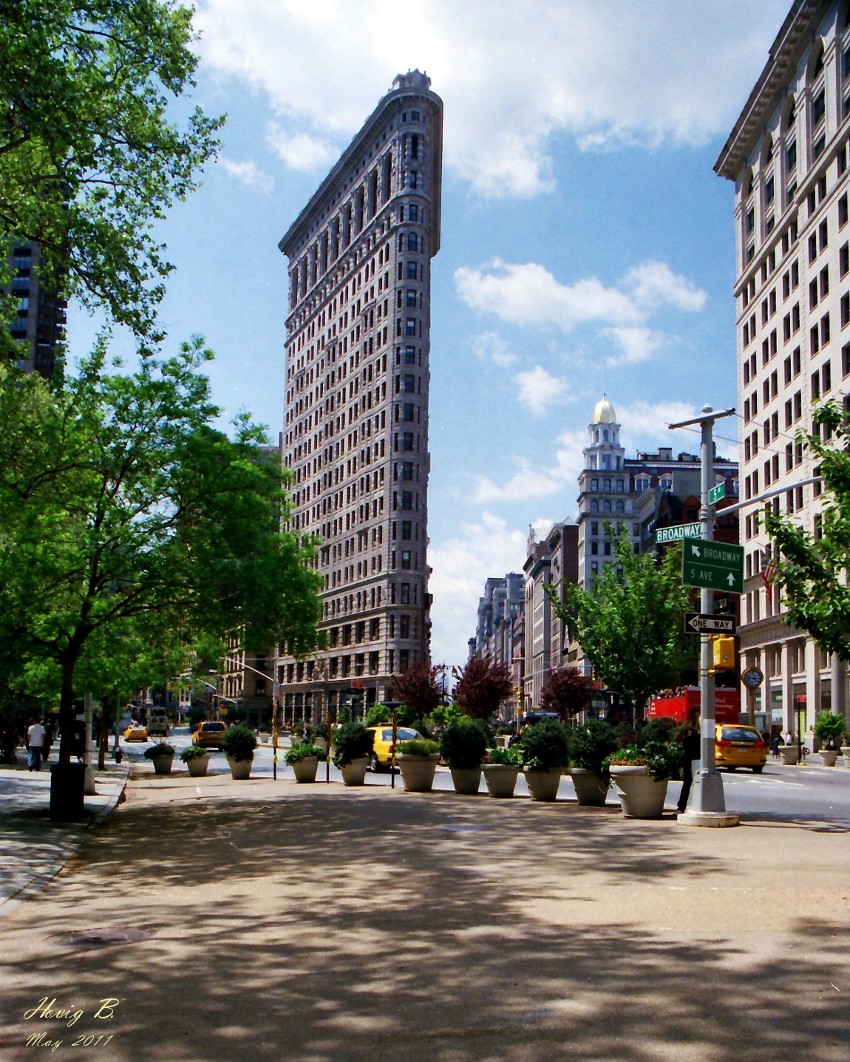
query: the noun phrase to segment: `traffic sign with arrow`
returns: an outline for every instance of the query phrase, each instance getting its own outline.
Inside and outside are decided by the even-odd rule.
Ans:
[[[685,613],[684,624],[685,633],[692,634],[719,634],[734,635],[736,631],[736,621],[734,616],[720,616],[692,613]]]
[[[738,594],[743,593],[744,547],[735,544],[723,543],[694,538],[684,538],[682,581],[687,585],[711,589],[723,590]]]

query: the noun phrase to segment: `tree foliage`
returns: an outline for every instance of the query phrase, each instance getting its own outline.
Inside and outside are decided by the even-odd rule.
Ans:
[[[540,695],[540,706],[542,710],[558,712],[563,718],[574,719],[577,714],[589,707],[592,693],[592,682],[575,667],[551,669]]]
[[[288,504],[277,454],[263,456],[264,434],[244,417],[237,422],[233,440],[212,426],[219,410],[210,402],[208,379],[198,370],[210,356],[197,339],[169,359],[144,359],[134,374],[107,373],[102,346],[61,388],[51,388],[40,378],[0,365],[0,602],[0,640],[5,664],[19,690],[59,693],[63,721],[71,718],[74,699],[100,676],[113,687],[122,666],[126,673],[147,654],[176,666],[175,652],[201,637],[222,638],[230,631],[240,631],[247,649],[261,650],[281,641],[296,655],[316,646],[320,580],[311,565],[315,545],[279,529]]]
[[[499,708],[501,702],[512,695],[514,687],[510,670],[507,665],[494,663],[489,657],[472,657],[464,668],[458,669],[454,695],[455,701],[469,717],[488,720]]]
[[[800,432],[798,437],[819,468],[824,498],[821,511],[820,527],[817,538],[790,518],[778,515],[770,505],[765,507],[766,523],[778,569],[774,581],[782,589],[783,618],[789,626],[808,632],[821,650],[835,654],[844,662],[850,661],[850,586],[847,581],[850,561],[850,418],[836,402],[821,404],[814,412],[815,432]]]
[[[37,241],[42,252],[42,278],[93,305],[104,305],[113,319],[127,325],[138,335],[152,336],[163,280],[171,268],[152,234],[152,224],[195,186],[197,170],[217,151],[216,131],[223,121],[181,106],[185,127],[174,125],[175,101],[191,92],[198,58],[192,48],[191,9],[169,0],[0,0],[0,191],[0,231],[8,240]]]
[[[615,541],[613,562],[605,565],[589,590],[573,584],[563,584],[564,602],[559,601],[554,587],[547,587],[553,608],[567,627],[570,637],[577,640],[606,688],[621,693],[638,709],[642,709],[648,697],[656,691],[677,684],[685,655],[683,615],[688,603],[688,593],[681,583],[681,553],[679,548],[669,548],[659,563],[654,554],[635,554],[626,529],[622,526]]]
[[[412,711],[414,718],[420,719],[426,717],[443,701],[443,688],[442,684],[444,668],[438,665],[429,665],[424,662],[413,662],[402,674],[393,676],[390,687],[391,696]]]

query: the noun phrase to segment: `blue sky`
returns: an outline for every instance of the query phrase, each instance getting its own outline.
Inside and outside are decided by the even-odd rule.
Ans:
[[[382,0],[197,0],[200,66],[195,100],[209,113],[227,113],[222,153],[190,200],[177,206],[158,231],[175,266],[161,317],[174,343],[200,333],[217,354],[210,371],[216,400],[229,418],[244,409],[276,435],[282,428],[287,265],[276,244],[398,73],[416,67],[428,73],[445,106],[442,248],[432,263],[430,550],[434,662],[463,663],[485,578],[522,570],[529,524],[543,534],[553,521],[576,516],[577,479],[593,406],[604,391],[617,411],[627,455],[664,445],[695,452],[699,436],[666,429],[708,404],[718,408],[736,404],[735,370],[733,188],[711,169],[762,67],[791,0],[424,0],[410,5]],[[73,308],[68,317],[72,352],[91,340],[94,324]],[[735,420],[718,425],[720,452],[736,456]]]

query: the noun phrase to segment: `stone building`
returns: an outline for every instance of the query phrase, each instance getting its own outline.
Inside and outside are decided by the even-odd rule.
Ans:
[[[291,530],[320,538],[318,569],[324,580],[322,625],[329,647],[308,660],[294,660],[282,646],[277,665],[284,716],[316,719],[355,699],[362,708],[387,698],[390,679],[416,661],[429,662],[430,603],[427,548],[430,259],[439,251],[443,105],[423,73],[400,74],[278,245],[288,259],[288,302],[283,460],[294,476]]]

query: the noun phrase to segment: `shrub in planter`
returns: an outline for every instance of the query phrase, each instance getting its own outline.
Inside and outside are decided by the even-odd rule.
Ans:
[[[481,724],[477,721],[467,717],[461,717],[451,721],[441,735],[439,749],[442,758],[450,768],[465,769],[480,768],[484,756],[487,750],[487,736]]]
[[[841,746],[845,730],[845,724],[843,716],[836,715],[831,712],[818,712],[813,727],[814,735],[820,740],[822,749],[833,751],[838,751]]]
[[[190,776],[199,777],[206,775],[211,755],[209,750],[200,746],[195,745],[191,745],[184,748],[181,753],[181,759],[187,766]]]
[[[523,766],[526,771],[546,771],[556,769],[564,770],[569,763],[567,733],[562,723],[552,719],[543,719],[523,733],[518,744],[521,751]]]
[[[482,768],[489,795],[495,798],[508,798],[513,797],[517,776],[522,764],[522,755],[520,750],[514,747],[510,748],[498,747],[489,750]]]
[[[286,764],[291,766],[308,758],[324,759],[326,754],[325,750],[308,742],[303,742],[293,746],[285,752],[284,757]]]
[[[200,746],[194,745],[189,745],[184,748],[181,753],[181,760],[187,763],[194,759],[199,759],[210,755],[210,750]]]
[[[226,729],[221,740],[221,747],[228,759],[240,762],[251,762],[257,745],[257,738],[253,731],[242,724]]]
[[[153,762],[155,773],[161,775],[170,774],[172,764],[175,751],[173,746],[165,742],[159,742],[147,748],[144,753],[144,756]]]
[[[584,806],[604,806],[611,779],[606,759],[620,747],[618,736],[614,728],[604,721],[592,719],[570,731],[568,737],[570,771],[578,803]]]
[[[427,792],[431,790],[439,754],[439,744],[434,740],[419,738],[400,742],[397,749],[398,762],[405,790],[413,792]]]
[[[484,765],[489,765],[520,767],[522,766],[522,753],[520,749],[516,747],[494,747],[489,750],[486,757]]]
[[[622,766],[646,766],[649,777],[656,781],[665,781],[679,778],[679,765],[680,749],[666,743],[655,741],[648,741],[641,747],[636,744],[631,744],[611,754],[607,759],[607,767]]]
[[[362,723],[350,721],[342,724],[335,729],[333,740],[333,753],[332,762],[339,770],[356,760],[369,757],[373,747],[374,739],[374,731],[370,730]]]
[[[439,743],[430,739],[414,739],[402,742],[398,745],[397,754],[409,756],[415,756],[430,757],[435,755],[439,755],[440,750]]]

